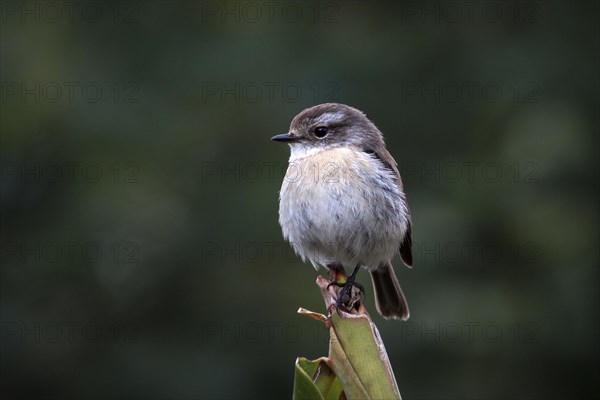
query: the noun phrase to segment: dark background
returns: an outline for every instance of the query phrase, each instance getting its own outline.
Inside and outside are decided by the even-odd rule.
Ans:
[[[343,102],[365,111],[384,133],[390,151],[399,163],[414,220],[414,269],[403,268],[398,257],[393,261],[413,312],[408,322],[389,322],[375,315],[404,398],[598,398],[598,386],[598,133],[599,7],[597,2],[311,2],[297,3],[241,2],[88,2],[1,1],[1,201],[2,205],[1,272],[1,393],[4,398],[287,398],[292,392],[294,359],[298,356],[314,358],[327,353],[327,331],[296,312],[298,307],[324,312],[312,267],[298,260],[283,239],[277,221],[277,197],[289,154],[288,147],[268,140],[272,135],[286,131],[292,118],[305,107],[328,101]],[[375,312],[367,273],[358,276],[367,285],[366,308]]]

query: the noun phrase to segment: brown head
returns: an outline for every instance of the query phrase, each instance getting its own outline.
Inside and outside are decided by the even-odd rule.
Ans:
[[[274,136],[272,140],[288,143],[292,146],[292,151],[301,148],[305,150],[312,149],[325,149],[344,146],[349,147],[355,147],[361,150],[370,150],[377,151],[385,147],[382,134],[363,112],[355,108],[340,103],[324,103],[304,110],[293,119],[288,133]]]

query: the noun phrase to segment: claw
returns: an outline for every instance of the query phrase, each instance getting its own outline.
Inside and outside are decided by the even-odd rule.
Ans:
[[[354,281],[359,268],[357,265],[352,274],[348,277],[344,283],[340,283],[336,281],[333,281],[328,284],[328,288],[332,286],[336,286],[341,288],[338,293],[337,297],[336,306],[337,310],[341,309],[349,311],[353,308],[357,309],[365,292],[363,285]],[[354,287],[358,289],[358,297],[354,291]]]
[[[327,285],[327,289],[328,289],[332,286],[336,286],[342,288],[344,287],[344,284],[342,283],[340,283],[336,281],[332,281]]]

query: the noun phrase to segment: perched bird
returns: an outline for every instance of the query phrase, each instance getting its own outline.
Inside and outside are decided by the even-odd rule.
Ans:
[[[374,288],[377,310],[384,318],[409,319],[409,308],[391,264],[393,257],[398,250],[405,265],[412,267],[411,236],[411,218],[397,164],[386,148],[382,134],[363,112],[350,106],[334,103],[327,103],[305,109],[292,120],[288,133],[273,136],[272,140],[290,144],[291,153],[288,168],[280,191],[279,220],[284,236],[303,260],[308,259],[315,267],[324,266],[331,270],[338,270],[344,266],[354,268],[353,272],[344,283],[331,282],[342,287],[338,295],[338,308],[349,296],[353,286],[363,287],[354,281],[361,266],[370,272]]]

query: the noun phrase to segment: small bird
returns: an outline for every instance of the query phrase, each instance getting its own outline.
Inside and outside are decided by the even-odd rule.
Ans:
[[[342,288],[338,294],[338,307],[344,306],[342,300],[350,296],[353,286],[363,289],[354,279],[361,266],[369,271],[372,278],[377,310],[385,319],[409,319],[409,308],[390,261],[398,250],[405,266],[412,267],[411,234],[411,218],[397,164],[386,148],[382,134],[361,110],[342,104],[324,103],[304,110],[293,119],[288,133],[272,136],[272,140],[290,144],[291,153],[288,168],[281,188],[279,202],[279,220],[284,236],[304,261],[308,259],[316,269],[321,265],[332,271],[342,270],[345,265],[355,269],[344,283],[330,282]]]

